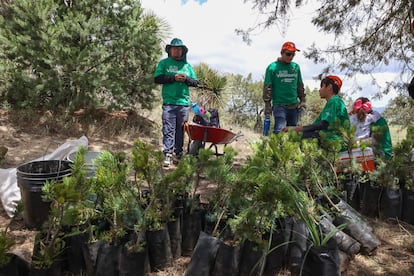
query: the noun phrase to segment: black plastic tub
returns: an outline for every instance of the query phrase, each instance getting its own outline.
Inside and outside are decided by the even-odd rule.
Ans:
[[[17,184],[20,189],[23,206],[23,218],[25,226],[29,228],[40,229],[43,223],[46,221],[50,211],[50,203],[42,200],[42,189],[46,181],[50,181],[61,182],[63,178],[71,175],[71,162],[63,160],[46,160],[42,161],[35,161],[23,164],[18,167],[16,172],[17,178]]]

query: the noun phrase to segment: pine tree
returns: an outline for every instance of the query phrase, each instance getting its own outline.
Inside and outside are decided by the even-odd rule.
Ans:
[[[140,104],[142,108],[151,108],[156,97],[152,91],[154,86],[152,73],[162,52],[161,42],[168,29],[166,23],[154,15],[145,13],[139,1],[129,0],[112,1],[102,0],[93,1],[83,0],[73,1],[39,0],[35,1],[23,0],[14,0],[2,7],[0,18],[0,85],[1,97],[15,107],[47,108],[53,110],[75,110],[79,108],[92,108],[99,104],[112,108],[124,108]]]

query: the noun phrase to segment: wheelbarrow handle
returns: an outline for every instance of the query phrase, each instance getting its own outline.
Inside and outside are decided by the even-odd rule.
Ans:
[[[187,121],[186,120],[183,124],[183,125],[185,132],[190,133],[190,127]]]
[[[226,144],[229,144],[235,141],[239,138],[243,136],[244,136],[242,132],[241,134],[240,130],[233,138],[229,140]]]

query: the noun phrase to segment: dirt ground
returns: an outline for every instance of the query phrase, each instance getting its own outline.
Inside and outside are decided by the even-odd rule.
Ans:
[[[0,164],[0,168],[13,168],[52,152],[60,145],[67,141],[77,139],[84,134],[88,137],[90,150],[98,151],[106,149],[117,152],[122,151],[129,152],[135,140],[140,139],[145,140],[154,144],[159,144],[160,136],[155,132],[144,131],[143,122],[151,124],[151,121],[143,117],[135,117],[131,118],[131,114],[104,114],[94,127],[85,127],[79,118],[64,123],[71,126],[65,129],[53,124],[53,115],[42,114],[35,118],[27,114],[11,115],[0,109],[0,145],[9,148],[5,158]],[[366,218],[374,230],[374,234],[380,239],[381,245],[371,256],[357,255],[352,259],[344,262],[342,275],[350,276],[359,275],[414,275],[414,226],[395,220],[389,220],[385,221],[373,218]],[[12,224],[10,234],[17,242],[12,251],[30,260],[33,246],[35,231],[31,231],[25,228],[23,221],[19,219]],[[154,276],[175,275],[183,275],[186,267],[191,259],[183,257],[174,261],[174,266],[167,270],[150,274]],[[245,134],[234,146],[237,151],[245,152],[249,144],[249,136]],[[10,220],[2,206],[0,206],[0,227],[4,227]],[[282,272],[278,275],[289,275],[289,272]]]

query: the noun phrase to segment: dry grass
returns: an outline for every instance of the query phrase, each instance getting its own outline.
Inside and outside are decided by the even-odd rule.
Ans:
[[[399,275],[403,276],[414,275],[414,226],[395,220],[390,219],[385,221],[382,221],[377,219],[367,218],[373,228],[374,232],[381,241],[381,246],[371,256],[357,255],[351,263],[347,271],[344,275]]]
[[[188,265],[191,259],[190,257],[182,257],[173,261],[173,266],[163,271],[149,273],[149,276],[163,276],[184,275],[186,268]]]

